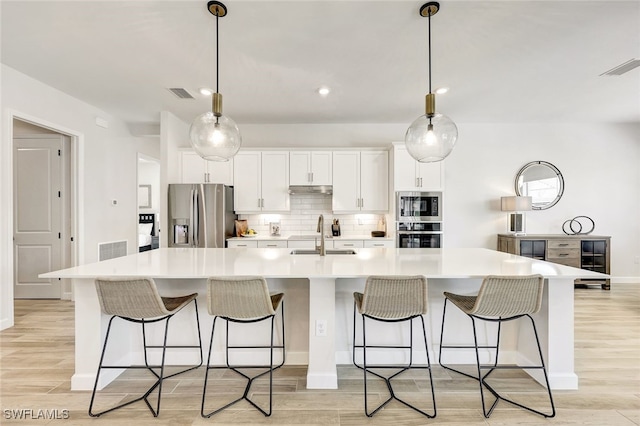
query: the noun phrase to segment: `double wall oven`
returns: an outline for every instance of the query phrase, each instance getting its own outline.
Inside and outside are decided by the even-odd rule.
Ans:
[[[438,248],[442,247],[443,238],[442,225],[442,192],[396,192],[396,244],[398,248]]]

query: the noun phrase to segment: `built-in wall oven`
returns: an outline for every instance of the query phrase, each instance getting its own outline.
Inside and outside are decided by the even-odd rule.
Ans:
[[[432,221],[442,221],[442,192],[396,192],[396,222],[409,221],[419,221],[423,222]]]
[[[441,248],[443,240],[442,227],[442,222],[396,222],[396,243],[398,248]]]
[[[442,192],[396,192],[396,246],[399,248],[441,248],[443,242],[442,219]]]

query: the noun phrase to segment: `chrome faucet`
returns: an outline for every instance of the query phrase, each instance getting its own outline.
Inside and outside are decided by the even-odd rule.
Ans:
[[[315,249],[320,251],[320,256],[325,256],[325,248],[324,227],[324,222],[323,215],[321,214],[318,219],[317,230],[317,232],[320,232],[320,246],[316,245]]]

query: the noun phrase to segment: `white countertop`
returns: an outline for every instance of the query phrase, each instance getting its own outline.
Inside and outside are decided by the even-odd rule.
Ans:
[[[337,278],[365,277],[371,275],[423,275],[429,278],[481,278],[487,275],[516,275],[541,274],[548,278],[601,278],[607,275],[481,248],[405,249],[381,248],[357,248],[357,255],[291,255],[291,249],[279,248],[236,248],[232,249],[214,248],[163,248],[39,275],[43,278],[94,278],[100,276],[142,276],[156,278],[178,278],[187,279],[229,275],[258,275],[275,278]]]

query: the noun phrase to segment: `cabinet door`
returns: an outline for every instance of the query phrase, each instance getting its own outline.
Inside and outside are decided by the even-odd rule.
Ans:
[[[311,180],[313,185],[332,185],[332,151],[311,151]]]
[[[364,240],[364,248],[377,248],[381,247],[388,248],[394,248],[395,244],[393,240]]]
[[[206,183],[207,161],[202,158],[196,153],[193,151],[184,151],[180,153],[181,183]]]
[[[256,240],[251,241],[243,240],[228,240],[227,243],[227,247],[230,248],[257,248],[258,244]]]
[[[333,185],[332,208],[334,212],[352,212],[360,210],[360,153],[352,151],[337,151],[333,153]]]
[[[252,212],[261,211],[261,156],[260,152],[248,152],[239,152],[234,158],[235,165],[233,174],[234,186],[234,208],[236,212]]]
[[[290,185],[311,185],[311,152],[307,151],[292,151],[288,154],[290,155]]]
[[[360,211],[388,211],[388,198],[389,194],[388,181],[388,151],[362,151],[360,161]]]
[[[207,168],[206,172],[207,174],[207,183],[219,183],[231,186],[233,186],[233,176],[234,160],[233,158],[228,161],[224,162],[212,161],[205,161]]]
[[[363,248],[364,244],[363,240],[334,240],[333,243],[333,248],[337,249],[352,248]]]
[[[274,212],[289,211],[290,207],[289,202],[290,196],[288,192],[289,182],[289,152],[285,151],[264,151],[262,154],[262,193],[261,200],[262,210],[266,212]]]
[[[422,163],[415,161],[419,186],[421,191],[439,190],[443,189],[443,161],[427,163]]]
[[[394,146],[394,189],[397,191],[418,191],[443,190],[443,162],[421,163],[412,158],[404,146]]]
[[[418,183],[419,183],[416,171],[416,161],[410,155],[404,146],[394,146],[394,187],[395,191],[416,191],[420,190]]]

